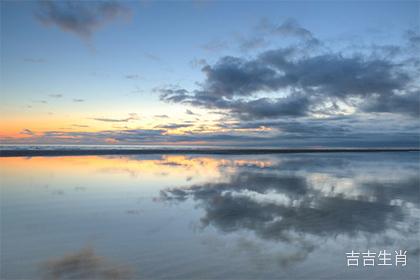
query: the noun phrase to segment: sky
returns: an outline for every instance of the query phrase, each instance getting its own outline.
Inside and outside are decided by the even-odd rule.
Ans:
[[[420,131],[420,56],[420,1],[292,1],[211,1],[41,1],[1,1],[0,143],[5,144],[99,144],[180,145],[280,147],[418,147]]]

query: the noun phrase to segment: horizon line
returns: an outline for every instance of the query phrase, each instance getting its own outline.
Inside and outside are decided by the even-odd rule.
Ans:
[[[299,153],[347,153],[364,152],[368,153],[377,152],[420,152],[420,147],[412,148],[195,148],[173,148],[167,147],[165,148],[154,148],[108,149],[23,149],[0,150],[0,157],[25,157],[48,156],[78,156],[101,155],[125,155],[148,154],[225,154],[229,155],[266,154]]]

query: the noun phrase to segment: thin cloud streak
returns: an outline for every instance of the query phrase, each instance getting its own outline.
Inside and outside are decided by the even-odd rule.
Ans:
[[[131,113],[130,112],[129,117],[120,119],[112,118],[91,118],[94,120],[104,122],[127,122],[133,120],[138,120],[139,118],[137,114],[135,113]]]

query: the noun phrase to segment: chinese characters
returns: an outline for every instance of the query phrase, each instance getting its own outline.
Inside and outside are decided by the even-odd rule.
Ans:
[[[385,250],[380,250],[378,253],[368,250],[365,252],[360,253],[353,250],[349,253],[346,253],[347,261],[347,267],[357,266],[361,266],[365,267],[370,266],[399,266],[404,267],[407,263],[407,250],[396,250],[394,254]]]

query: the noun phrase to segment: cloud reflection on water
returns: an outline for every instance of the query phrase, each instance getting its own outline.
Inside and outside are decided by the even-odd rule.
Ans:
[[[266,241],[291,245],[298,251],[287,259],[281,257],[280,264],[289,264],[303,259],[317,247],[324,242],[338,238],[373,240],[378,244],[386,245],[409,246],[408,251],[415,253],[419,245],[412,242],[418,236],[419,222],[414,213],[419,213],[420,178],[414,161],[410,163],[405,162],[402,166],[393,160],[375,163],[367,157],[353,159],[349,157],[304,157],[285,156],[274,158],[268,165],[241,164],[235,165],[235,172],[226,174],[219,180],[166,189],[161,191],[160,197],[161,201],[182,202],[191,198],[204,213],[200,221],[201,228],[212,227],[223,233],[252,232],[256,238],[254,242]],[[250,248],[250,241],[242,240],[242,247],[246,242]]]
[[[133,278],[163,278],[196,279],[202,277],[217,279],[229,277],[240,279],[275,278],[282,273],[289,278],[307,279],[331,277],[349,279],[386,276],[387,280],[418,275],[420,196],[419,153],[353,153],[349,154],[216,155],[168,155],[6,158],[0,160],[4,183],[2,187],[2,210],[6,209],[3,222],[2,233],[6,241],[4,265],[8,278],[27,278],[35,273],[31,264],[24,271],[18,260],[25,256],[36,266],[54,256],[65,256],[52,260],[45,274],[53,275],[66,272],[68,260],[81,259],[90,261],[99,258],[95,252],[84,250],[67,255],[69,248],[77,249],[94,237],[97,251],[113,259],[122,260],[134,269]],[[394,269],[363,270],[360,278],[355,270],[346,269],[344,253],[353,250],[408,250],[408,266],[404,270]],[[88,272],[78,270],[86,266],[81,264],[71,275]]]
[[[51,259],[42,266],[45,278],[48,279],[127,279],[131,278],[131,270],[129,267],[111,262],[103,257],[97,255],[92,247],[86,247],[77,252],[69,254],[59,258]]]

